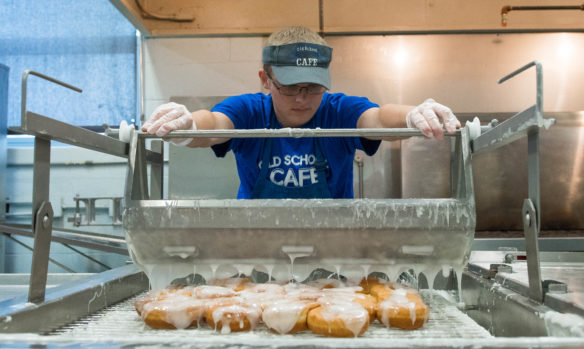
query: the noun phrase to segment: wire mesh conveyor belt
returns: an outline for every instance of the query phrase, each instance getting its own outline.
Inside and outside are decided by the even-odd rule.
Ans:
[[[412,331],[406,331],[393,328],[387,328],[377,322],[373,323],[362,337],[344,339],[319,337],[307,331],[292,335],[279,335],[272,333],[262,326],[258,327],[255,331],[240,333],[222,334],[205,325],[195,329],[177,330],[155,330],[146,326],[135,310],[133,305],[135,297],[75,322],[55,331],[50,335],[60,337],[65,340],[73,340],[85,338],[114,341],[118,339],[127,341],[133,338],[137,341],[177,343],[186,341],[211,344],[234,343],[252,345],[269,343],[273,347],[283,347],[291,345],[313,345],[322,346],[333,345],[367,347],[372,340],[387,343],[394,340],[428,339],[451,339],[455,338],[474,339],[487,339],[493,337],[486,330],[457,308],[455,304],[447,300],[442,296],[444,291],[430,291],[424,290],[420,293],[430,309],[430,318],[423,328]]]

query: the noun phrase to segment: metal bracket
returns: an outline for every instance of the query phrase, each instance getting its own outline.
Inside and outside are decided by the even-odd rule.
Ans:
[[[355,155],[354,160],[354,161],[358,168],[358,198],[362,199],[363,197],[364,199],[364,185],[363,180],[364,182],[363,173],[364,161],[363,157],[359,155]]]
[[[530,199],[525,199],[522,210],[523,214],[523,218],[525,239],[525,245],[527,257],[528,276],[529,286],[529,297],[538,302],[543,302],[543,291],[539,258],[538,235],[539,231],[538,226],[538,220],[535,207]]]
[[[50,251],[50,247],[52,234],[53,212],[52,205],[47,201],[43,201],[40,206],[35,215],[34,236],[34,242],[32,263],[29,288],[28,301],[32,303],[42,303],[45,298],[46,284]]]
[[[109,225],[117,226],[122,224],[122,204],[121,206],[122,197],[80,197],[77,195],[73,198],[76,204],[74,217],[67,218],[69,222],[73,222],[74,225],[78,227],[82,225],[94,226]],[[96,224],[96,200],[111,200],[113,205],[112,220],[112,224]],[[83,202],[85,207],[85,214],[86,220],[83,224],[82,219],[83,216],[80,211],[80,202]]]

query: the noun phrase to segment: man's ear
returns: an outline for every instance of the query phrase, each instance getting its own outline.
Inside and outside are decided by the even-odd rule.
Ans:
[[[262,70],[259,70],[258,75],[259,77],[263,88],[267,90],[269,89],[268,77],[266,72],[264,69],[260,69]]]

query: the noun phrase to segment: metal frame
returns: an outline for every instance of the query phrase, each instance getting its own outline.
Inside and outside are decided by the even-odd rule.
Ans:
[[[543,119],[543,76],[541,63],[534,61],[529,63],[500,79],[499,84],[504,82],[532,67],[536,68],[536,104],[493,128],[492,130],[480,136],[473,141],[473,152],[477,153],[494,149],[527,136],[528,140],[528,198],[524,200],[522,211],[523,215],[525,242],[527,257],[529,279],[530,297],[537,302],[542,302],[544,298],[544,291],[539,262],[539,256],[538,237],[541,224],[540,199],[539,145],[539,132],[541,127],[548,128],[555,123],[555,119]]]
[[[61,229],[52,229],[51,242],[56,242],[68,245],[73,245],[116,254],[127,255],[128,253],[127,247],[124,238],[110,235],[85,232],[75,230]],[[29,226],[17,225],[6,225],[0,224],[0,232],[8,236],[16,235],[35,238],[34,232]]]
[[[68,219],[69,221],[74,223],[75,226],[87,225],[96,226],[102,226],[121,225],[122,213],[122,204],[121,206],[122,197],[81,197],[77,194],[74,198],[75,204],[75,212],[74,217]],[[112,223],[108,224],[100,224],[96,223],[96,208],[95,204],[97,200],[111,200],[113,206],[112,213]],[[80,202],[84,203],[86,222],[82,222],[82,216],[80,212]]]
[[[51,77],[31,70],[27,70],[23,72],[22,81],[21,127],[10,128],[17,132],[35,136],[33,178],[32,230],[34,237],[34,246],[28,302],[35,303],[44,302],[46,290],[46,281],[52,236],[52,225],[53,213],[49,198],[50,176],[50,160],[51,140],[57,141],[112,155],[128,158],[128,144],[119,140],[37,114],[27,110],[27,89],[28,77],[32,75],[81,93],[81,89]],[[163,159],[162,149],[158,148],[161,152],[145,151],[145,162],[155,163],[162,167]],[[161,177],[157,179],[158,183],[162,183]]]
[[[44,302],[40,304],[33,304],[24,297],[17,297],[0,302],[0,332],[7,333],[47,333],[59,327],[114,304],[148,289],[148,279],[133,265],[127,265],[55,287],[43,294]]]

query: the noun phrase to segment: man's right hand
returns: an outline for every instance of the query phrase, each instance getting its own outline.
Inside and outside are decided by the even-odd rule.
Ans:
[[[155,134],[160,137],[164,136],[170,132],[176,130],[197,130],[196,124],[187,108],[183,105],[172,102],[158,106],[153,112],[147,122],[143,123],[142,130],[151,134]],[[193,139],[175,138],[170,138],[169,141],[178,145],[188,145]]]

